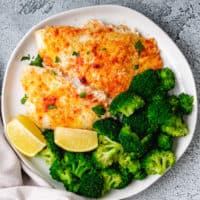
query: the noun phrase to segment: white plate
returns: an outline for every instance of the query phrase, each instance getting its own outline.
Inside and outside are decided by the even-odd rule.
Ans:
[[[89,19],[101,20],[101,21],[117,25],[122,24],[126,25],[131,28],[135,28],[145,36],[155,38],[161,51],[161,55],[164,61],[164,65],[168,66],[174,70],[177,78],[177,87],[175,88],[175,92],[185,92],[194,96],[194,108],[192,114],[186,119],[189,126],[190,132],[186,137],[179,138],[176,142],[175,149],[177,160],[181,157],[187,148],[191,141],[193,136],[197,119],[197,98],[195,85],[192,73],[189,65],[185,58],[173,41],[155,24],[145,16],[131,9],[114,5],[104,5],[102,6],[97,6],[82,8],[64,12],[51,17],[35,26],[25,35],[14,51],[8,63],[3,83],[2,98],[2,111],[4,127],[13,117],[20,113],[24,113],[24,109],[20,102],[21,97],[24,95],[20,82],[20,75],[22,67],[25,63],[20,61],[21,56],[29,54],[32,55],[36,55],[37,51],[33,33],[37,29],[47,26],[54,25],[66,25],[81,26]],[[102,199],[122,199],[138,193],[144,190],[158,180],[160,176],[151,176],[141,181],[134,181],[124,189],[120,190],[113,190]],[[25,164],[35,173],[40,176],[49,183],[56,188],[63,188],[60,184],[50,178],[47,166],[37,158],[29,159],[21,155],[19,155]]]

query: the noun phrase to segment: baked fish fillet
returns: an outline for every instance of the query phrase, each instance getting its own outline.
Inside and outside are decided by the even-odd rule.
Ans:
[[[104,91],[108,97],[112,98],[121,92],[127,90],[132,79],[135,75],[142,72],[147,69],[160,69],[162,66],[162,62],[157,45],[154,39],[145,39],[140,34],[132,32],[125,26],[116,26],[104,25],[103,23],[96,21],[89,21],[83,28],[68,26],[47,27],[36,31],[35,36],[40,56],[42,57],[45,65],[58,70],[61,71],[64,76],[73,77],[77,77],[84,84],[90,86],[95,89]],[[136,47],[135,48],[136,43],[140,40],[144,48],[140,53]]]
[[[28,98],[25,104],[28,117],[33,121],[41,128],[51,128],[53,129],[58,126],[76,128],[91,129],[94,121],[98,119],[97,115],[90,109],[97,105],[102,104],[105,106],[106,103],[100,101],[91,94],[87,94],[84,98],[81,98],[77,90],[70,81],[61,76],[51,69],[32,66],[24,66],[22,73],[21,80],[24,91]]]

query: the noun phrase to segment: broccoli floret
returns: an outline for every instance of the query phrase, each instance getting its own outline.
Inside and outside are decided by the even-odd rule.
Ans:
[[[155,174],[160,174],[160,175],[164,173],[168,168],[174,165],[175,161],[175,156],[173,152],[171,151],[157,150],[153,150],[147,154],[142,161],[142,166],[145,170],[148,175]]]
[[[122,180],[123,182],[122,177],[119,171],[118,171],[113,168],[105,168],[107,169],[103,169],[101,172],[102,177],[103,175],[104,181],[104,192],[102,193],[105,193],[111,189],[114,188],[118,188],[122,182]]]
[[[169,150],[172,149],[173,142],[173,138],[170,136],[163,133],[160,133],[158,136],[157,141],[159,149],[160,148],[165,150]]]
[[[71,173],[71,169],[70,167],[66,167],[60,160],[55,160],[53,164],[51,165],[50,170],[50,174],[52,177],[54,179],[58,181],[62,182],[67,190],[73,192],[77,192],[79,188],[79,183],[76,177]]]
[[[118,161],[118,158],[119,154],[123,152],[123,148],[122,145],[116,142],[111,140],[106,136],[100,135],[99,138],[99,145],[97,149],[93,152],[92,157],[93,161],[97,168],[105,168],[110,166],[114,163]]]
[[[146,71],[134,77],[130,85],[129,90],[137,94],[146,100],[149,101],[155,92],[155,88],[157,88],[159,84],[159,77],[157,72],[153,70],[146,70]]]
[[[84,196],[93,198],[97,198],[102,196],[104,187],[104,180],[102,176],[98,173],[94,171],[83,175],[80,180],[80,184],[79,193]]]
[[[125,125],[120,131],[119,136],[119,140],[123,147],[126,152],[136,152],[138,153],[142,151],[142,146],[140,142],[140,140],[137,134],[133,132],[132,131],[130,127],[131,126]]]
[[[132,181],[133,177],[134,176],[130,173],[129,173],[127,169],[123,168],[119,168],[120,174],[121,174],[122,180],[118,187],[116,187],[116,189],[120,189],[125,187]]]
[[[166,99],[167,97],[167,92],[161,88],[159,87],[155,92],[152,97],[152,101],[157,102],[158,101],[162,101]]]
[[[134,155],[133,157],[131,153],[124,152],[126,153],[121,154],[119,157],[119,165],[123,168],[127,169],[129,173],[133,174],[133,175],[139,171],[141,167],[140,164],[139,160],[134,159]]]
[[[158,127],[153,124],[150,124],[148,121],[147,115],[146,111],[142,111],[138,110],[138,111],[131,115],[132,116],[127,117],[123,116],[122,122],[125,126],[126,124],[130,126],[132,130],[137,133],[140,138],[144,137],[145,135],[149,133],[153,133],[156,132],[157,128]]]
[[[164,68],[159,71],[159,75],[161,80],[161,85],[162,89],[166,90],[167,91],[174,88],[175,86],[175,78],[174,74],[172,70],[168,68]]]
[[[61,158],[62,150],[57,146],[56,145],[54,142],[54,134],[53,130],[46,130],[41,134],[43,134],[45,138],[47,143],[47,147],[40,152],[39,152],[38,156],[45,159],[46,163],[49,165],[51,165],[56,159],[60,159]]]
[[[145,153],[154,145],[155,135],[151,134],[149,134],[147,135],[141,139],[141,143],[143,152],[143,155]]]
[[[101,115],[104,115],[106,111],[103,105],[98,105],[94,107],[93,106],[92,110],[95,114],[96,112],[96,114],[99,118]]]
[[[94,130],[100,135],[104,135],[108,137],[112,140],[118,141],[118,135],[121,128],[121,126],[120,122],[112,118],[104,118],[106,119],[101,119],[96,121],[93,125]]]
[[[93,170],[93,166],[91,161],[87,155],[82,153],[77,153],[65,152],[64,154],[63,165],[67,167],[70,167],[71,171],[72,174],[79,178],[84,174],[89,172]]]
[[[147,111],[147,115],[149,122],[153,124],[157,124],[159,125],[165,123],[165,122],[171,115],[171,111],[172,113],[170,105],[166,102],[168,101],[153,101],[148,107]]]
[[[129,116],[135,112],[135,110],[136,110],[144,106],[144,102],[142,98],[134,94],[133,92],[126,91],[119,94],[119,95],[115,97],[111,103],[110,108],[110,112],[113,116],[114,115],[122,114],[128,117]]]
[[[184,113],[182,114],[190,114],[192,112],[193,106],[194,97],[184,93],[181,93],[179,96],[180,107],[182,112]]]
[[[187,135],[189,131],[187,126],[184,122],[181,116],[176,116],[174,115],[168,119],[161,127],[161,130],[165,133],[173,137],[178,137]]]
[[[172,95],[168,97],[169,104],[171,105],[172,112],[174,113],[179,112],[180,108],[179,98],[177,96],[173,95]]]
[[[143,169],[141,169],[134,174],[134,179],[139,180],[141,180],[147,177],[147,174],[145,170]]]

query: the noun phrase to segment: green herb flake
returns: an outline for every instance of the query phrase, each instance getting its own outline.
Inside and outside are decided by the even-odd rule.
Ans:
[[[108,49],[104,47],[104,48],[101,49],[104,51],[106,51]]]
[[[104,107],[102,106],[104,105],[98,105],[94,107],[93,106],[92,110],[95,114],[96,112],[96,114],[99,118],[100,116],[105,114],[106,111]]]
[[[28,56],[22,56],[20,61],[29,60],[30,60],[30,54],[26,55]]]
[[[51,74],[53,75],[57,75],[57,73],[53,70],[51,70]]]
[[[90,51],[87,51],[87,55],[91,54],[90,53]]]
[[[79,96],[81,97],[79,98],[83,98],[86,97],[87,93],[85,92],[81,92]]]
[[[144,50],[144,47],[141,41],[139,39],[135,44],[135,48],[137,49],[139,54]]]
[[[25,94],[23,98],[21,98],[20,102],[21,100],[21,104],[25,104],[26,100],[27,102],[28,96]]]
[[[60,61],[60,59],[57,55],[55,58],[55,63],[59,63]]]
[[[42,65],[43,59],[38,55],[37,55],[34,60],[33,59],[30,63],[30,65],[36,66],[43,67],[43,63]]]
[[[56,105],[50,105],[49,104],[48,109],[55,109],[56,107]]]
[[[135,65],[134,68],[135,70],[139,69],[139,65]]]
[[[79,52],[73,51],[72,55],[74,56],[78,56],[76,57],[80,56]]]

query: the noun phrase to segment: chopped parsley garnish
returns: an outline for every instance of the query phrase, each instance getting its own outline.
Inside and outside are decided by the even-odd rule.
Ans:
[[[59,63],[60,61],[60,59],[57,55],[55,58],[55,63]]]
[[[104,51],[106,51],[108,49],[104,47],[104,48],[101,49]]]
[[[53,70],[51,70],[51,74],[53,75],[57,75],[57,73]]]
[[[78,56],[76,57],[80,56],[79,52],[73,51],[72,55],[74,56]]]
[[[34,60],[31,61],[30,64],[31,65],[42,67],[43,67],[43,63],[42,65],[43,59],[38,55],[37,55]]]
[[[90,53],[90,51],[87,51],[87,55],[91,54]]]
[[[22,56],[21,61],[28,60],[30,60],[30,54],[26,55],[28,56]]]
[[[56,105],[50,105],[49,104],[48,109],[55,109],[56,107]]]
[[[139,65],[135,65],[134,68],[135,70],[139,69]]]
[[[99,117],[104,114],[105,114],[106,111],[104,107],[102,106],[104,105],[98,105],[94,107],[93,106],[92,111],[95,112],[98,117]]]
[[[139,54],[144,50],[144,47],[140,40],[138,40],[135,44],[135,48],[137,49]]]
[[[27,102],[28,96],[25,94],[23,98],[21,98],[20,102],[21,100],[21,104],[25,104],[26,100]]]
[[[87,93],[85,92],[81,92],[79,96],[81,97],[79,98],[83,98],[86,97]]]

